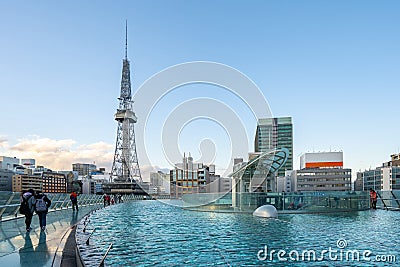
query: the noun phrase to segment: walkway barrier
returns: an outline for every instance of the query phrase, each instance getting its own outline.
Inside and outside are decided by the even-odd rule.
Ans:
[[[87,245],[91,244],[90,243],[89,241],[92,236],[96,230],[96,228],[94,228],[88,237],[85,243]]]
[[[2,191],[0,194],[0,222],[3,221],[24,217],[25,216],[19,213],[21,193],[17,192],[8,192]],[[70,194],[64,193],[45,193],[52,203],[49,212],[58,210],[62,210],[72,208],[72,204],[70,200]],[[88,194],[82,194],[78,196],[78,206],[98,205],[103,203],[103,199],[102,195]]]
[[[99,265],[99,267],[104,267],[104,263],[107,256],[109,252],[112,248],[113,247],[113,243],[111,243],[103,257]]]
[[[400,190],[393,190],[391,191],[377,191],[378,198],[377,201],[377,208],[385,209],[390,210],[400,210]]]
[[[21,193],[17,192],[0,191],[0,222],[23,217],[25,216],[19,213]],[[49,212],[60,210],[68,209],[72,208],[72,204],[70,200],[70,193],[45,193],[52,203]],[[78,197],[78,206],[83,206],[103,204],[104,205],[103,195],[89,194],[80,194]],[[141,200],[152,197],[140,195],[124,195],[121,200],[123,202],[128,201]],[[118,198],[115,198],[115,203],[119,202]]]
[[[370,205],[368,192],[358,191],[314,191],[312,192],[306,192],[276,193],[268,192],[240,193],[212,194],[204,193],[183,195],[182,200],[188,205],[185,205],[187,209],[202,211],[229,212],[243,212],[248,213],[252,212],[259,207],[267,204],[275,206],[279,213],[312,213],[329,212],[352,211],[364,210],[369,209]]]

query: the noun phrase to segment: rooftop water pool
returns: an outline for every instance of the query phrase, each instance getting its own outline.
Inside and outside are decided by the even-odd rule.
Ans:
[[[254,217],[250,214],[234,213],[195,212],[154,200],[147,200],[113,205],[92,214],[86,232],[90,233],[96,228],[90,240],[90,245],[80,244],[81,255],[86,263],[93,264],[93,253],[104,254],[110,243],[114,243],[104,263],[109,266],[258,266],[262,265],[277,266],[397,266],[400,259],[399,251],[400,213],[394,211],[374,210],[321,214],[280,214],[278,219],[269,219]]]

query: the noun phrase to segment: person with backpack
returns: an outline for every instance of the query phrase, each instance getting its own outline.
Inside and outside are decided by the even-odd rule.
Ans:
[[[20,207],[20,213],[24,215],[25,215],[25,219],[26,229],[27,232],[30,232],[31,228],[31,224],[34,211],[35,202],[35,196],[34,198],[35,193],[33,189],[29,189],[27,192],[23,193],[20,202],[21,202]]]
[[[70,199],[72,203],[72,207],[74,211],[76,206],[76,210],[78,211],[78,209],[79,211],[77,202],[78,200],[77,198],[78,196],[74,190],[70,195]]]
[[[48,212],[48,208],[50,207],[51,203],[51,202],[47,197],[46,195],[39,191],[35,197],[36,201],[35,206],[35,212],[38,214],[41,230],[45,230],[46,226],[46,216]]]

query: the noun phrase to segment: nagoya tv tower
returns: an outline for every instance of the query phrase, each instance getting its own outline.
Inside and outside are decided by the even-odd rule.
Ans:
[[[111,173],[111,180],[115,183],[133,183],[135,188],[137,183],[141,183],[142,181],[138,160],[136,148],[134,126],[137,121],[137,118],[133,110],[133,102],[131,98],[130,64],[127,57],[127,20],[126,22],[126,32],[125,53],[125,57],[123,60],[123,64],[121,84],[120,97],[118,98],[119,102],[119,107],[115,115],[115,119],[118,123],[117,135],[114,158]]]

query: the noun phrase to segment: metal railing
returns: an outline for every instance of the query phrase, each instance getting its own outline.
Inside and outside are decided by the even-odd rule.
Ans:
[[[4,192],[0,192],[0,222],[12,219],[23,217],[19,212],[21,193],[8,192]],[[47,193],[46,195],[52,203],[49,209],[49,212],[66,209],[72,208],[72,204],[70,200],[69,194],[65,193]],[[101,195],[87,194],[82,194],[78,196],[78,205],[83,206],[94,205],[103,203],[103,198]]]
[[[400,210],[400,190],[393,190],[391,191],[377,191],[378,198],[377,201],[377,208],[385,209],[390,210]]]
[[[343,191],[315,191],[311,192],[272,193],[268,192],[241,193],[215,194],[189,194],[182,197],[183,201],[188,204],[189,209],[208,211],[235,212],[252,212],[259,207],[267,204],[275,206],[279,213],[300,213],[323,212],[351,211],[364,210],[369,209],[370,205],[369,196],[369,192]]]
[[[20,202],[21,198],[21,193],[18,192],[0,191],[0,222],[13,219],[25,217],[19,213]],[[70,193],[46,193],[46,196],[50,199],[51,203],[49,210],[49,212],[59,210],[68,209],[72,208],[72,204],[70,200]],[[103,196],[94,194],[80,194],[78,197],[78,205],[81,206],[104,204]],[[128,202],[136,200],[142,200],[146,198],[146,196],[140,195],[123,195],[123,202]],[[118,198],[115,198],[115,203],[119,203]]]

